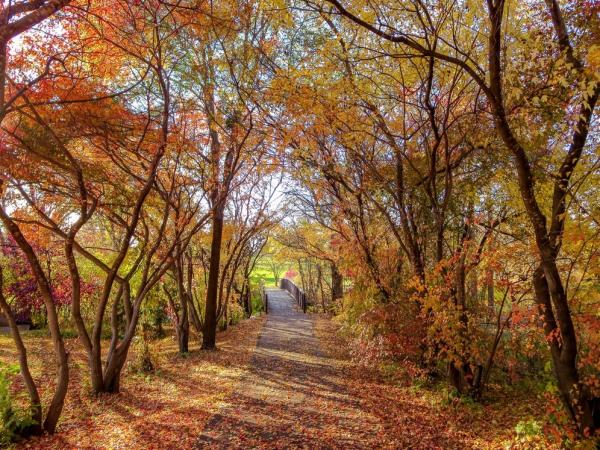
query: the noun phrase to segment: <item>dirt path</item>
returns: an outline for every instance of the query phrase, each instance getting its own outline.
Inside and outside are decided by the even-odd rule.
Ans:
[[[252,369],[218,413],[210,420],[198,441],[198,448],[300,448],[315,449],[338,448],[380,448],[383,430],[377,418],[361,409],[360,403],[349,394],[344,382],[344,377],[335,361],[325,357],[315,336],[313,320],[295,307],[291,298],[284,290],[268,290],[269,302],[269,312],[268,319],[261,332],[251,364]]]

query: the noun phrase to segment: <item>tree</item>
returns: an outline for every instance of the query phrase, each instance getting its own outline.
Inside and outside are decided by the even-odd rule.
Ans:
[[[487,2],[487,11],[476,10],[476,18],[487,30],[485,38],[480,38],[487,51],[488,82],[478,63],[478,55],[468,43],[469,32],[462,29],[446,42],[443,48],[432,46],[444,24],[455,16],[436,16],[433,9],[416,3],[415,12],[426,14],[427,20],[418,27],[420,34],[414,37],[384,19],[380,22],[389,24],[386,30],[358,17],[336,0],[328,0],[338,13],[382,39],[394,43],[423,58],[433,58],[446,65],[457,66],[474,80],[485,95],[493,118],[496,132],[512,155],[518,176],[519,191],[533,231],[540,256],[540,264],[534,276],[536,301],[544,318],[544,329],[548,339],[558,384],[565,407],[577,423],[582,433],[593,433],[596,427],[592,414],[592,407],[597,401],[581,381],[577,363],[578,350],[577,335],[566,291],[557,265],[567,214],[567,198],[572,177],[586,145],[594,109],[600,93],[600,83],[581,58],[582,51],[573,46],[575,42],[585,46],[590,34],[579,40],[570,35],[560,6],[557,1],[546,2],[556,42],[548,58],[557,64],[548,68],[547,75],[566,85],[566,89],[553,85],[548,86],[548,91],[561,93],[557,95],[579,111],[568,118],[571,129],[570,136],[560,140],[555,149],[560,155],[554,173],[554,185],[549,195],[551,212],[544,212],[540,198],[534,188],[538,177],[533,170],[531,157],[527,151],[526,139],[520,136],[507,104],[511,97],[510,68],[501,58],[505,49],[503,37],[506,3],[502,0]],[[516,51],[528,51],[526,46]],[[449,29],[456,31],[454,23]],[[533,27],[544,25],[533,23]]]
[[[29,374],[28,364],[24,347],[11,311],[3,296],[1,300],[2,308],[8,318],[15,341],[19,349],[21,373],[28,387],[32,411],[32,418],[37,422],[37,426],[31,429],[31,433],[38,433],[42,430],[53,433],[61,413],[68,386],[68,374],[67,355],[59,326],[51,287],[35,252],[17,224],[9,217],[3,204],[0,208],[0,219],[14,240],[25,255],[44,301],[53,342],[57,367],[57,383],[52,400],[42,424],[42,414],[39,396]],[[17,86],[13,89],[7,89],[9,68],[8,48],[11,41],[18,36],[27,32],[57,12],[71,2],[67,0],[50,0],[40,2],[36,1],[22,2],[6,5],[2,2],[0,12],[0,124],[4,121],[12,105],[21,98],[26,91],[46,76],[54,59],[49,57],[44,68],[33,79],[29,80],[22,86]],[[6,182],[3,176],[0,180],[0,195],[6,192]]]
[[[269,141],[260,121],[260,115],[249,93],[256,87],[254,95],[259,95],[262,74],[260,41],[268,30],[266,26],[255,32],[254,25],[265,20],[260,14],[253,17],[250,10],[256,5],[230,5],[245,18],[235,34],[227,24],[235,23],[236,17],[224,4],[222,8],[212,9],[205,27],[192,29],[184,41],[190,50],[187,63],[195,70],[185,78],[190,91],[200,106],[204,119],[205,142],[201,142],[197,150],[202,162],[203,188],[207,193],[210,211],[211,235],[210,254],[202,335],[203,339],[202,348],[209,350],[214,350],[219,313],[219,304],[221,253],[227,204],[231,193],[259,164],[267,164],[267,154]]]

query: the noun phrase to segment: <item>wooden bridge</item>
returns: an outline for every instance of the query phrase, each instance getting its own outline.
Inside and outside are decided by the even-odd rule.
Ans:
[[[295,284],[290,279],[284,278],[280,280],[280,289],[287,291],[294,300],[298,306],[306,314],[307,305],[309,304],[306,293]],[[265,312],[268,313],[269,311],[269,294],[263,286],[261,292]]]

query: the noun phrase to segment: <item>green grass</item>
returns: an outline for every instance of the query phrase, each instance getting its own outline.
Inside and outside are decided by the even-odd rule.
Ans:
[[[275,286],[275,279],[272,273],[269,269],[266,268],[256,267],[250,275],[250,280],[252,284],[258,285],[261,279],[263,280],[266,286]]]
[[[254,269],[250,275],[250,281],[255,285],[259,285],[261,278],[267,287],[275,286],[275,278],[270,268],[268,259],[266,257],[265,259],[259,260]]]
[[[266,287],[276,287],[275,278],[272,271],[271,264],[271,256],[263,256],[257,263],[254,269],[250,275],[250,279],[253,284],[258,285],[261,279],[264,281]],[[280,278],[284,277],[287,270],[296,266],[293,262],[289,261],[289,262],[279,264],[281,271],[279,275]]]

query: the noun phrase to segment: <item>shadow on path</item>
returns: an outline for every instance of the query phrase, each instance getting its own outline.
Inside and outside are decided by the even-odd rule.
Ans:
[[[358,448],[376,448],[380,446],[383,430],[376,417],[362,410],[359,402],[348,393],[343,381],[344,375],[336,364],[321,352],[313,328],[313,320],[295,307],[292,298],[283,290],[269,290],[269,313],[267,321],[262,330],[251,363],[251,370],[218,413],[211,418],[198,440],[197,447],[225,449],[236,448],[305,448],[309,449]]]

